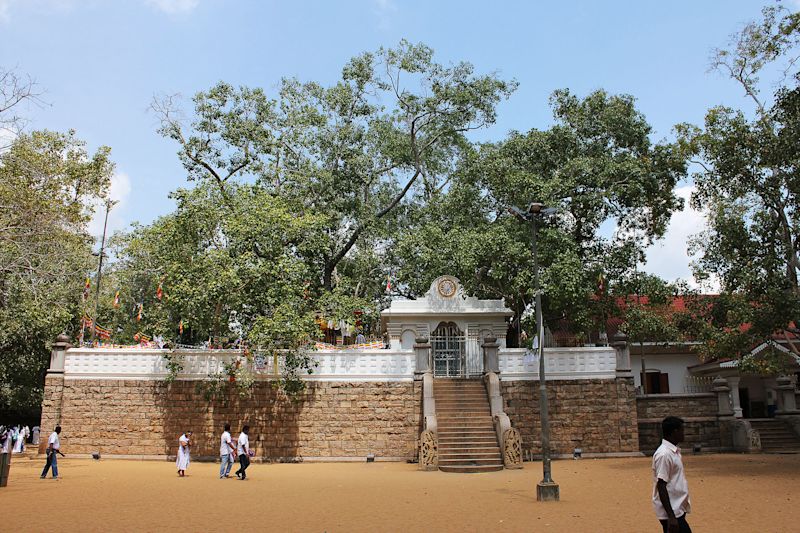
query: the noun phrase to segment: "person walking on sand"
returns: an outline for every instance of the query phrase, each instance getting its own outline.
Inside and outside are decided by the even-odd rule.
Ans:
[[[690,501],[687,481],[684,472],[680,449],[677,445],[684,440],[684,421],[676,417],[667,417],[662,422],[662,442],[653,457],[652,467],[654,483],[652,500],[656,515],[662,525],[663,533],[691,533],[691,529],[686,520],[686,514],[690,512]]]
[[[221,463],[220,470],[220,479],[228,478],[232,467],[237,449],[232,443],[232,438],[230,432],[230,424],[226,423],[224,426],[224,430],[221,436],[220,447],[220,459]]]
[[[64,458],[64,454],[60,451],[60,443],[59,436],[61,432],[61,426],[57,425],[54,431],[50,436],[48,440],[48,446],[46,450],[46,464],[41,474],[40,478],[45,480],[48,470],[52,468],[52,479],[58,479],[57,456],[59,453]]]
[[[176,463],[177,470],[180,477],[184,477],[185,472],[189,465],[190,459],[190,451],[192,431],[186,431],[179,439],[179,445]]]
[[[246,470],[250,463],[249,456],[250,452],[249,447],[249,425],[244,425],[237,441],[237,450],[240,467],[235,473],[238,479],[242,480],[246,480]]]

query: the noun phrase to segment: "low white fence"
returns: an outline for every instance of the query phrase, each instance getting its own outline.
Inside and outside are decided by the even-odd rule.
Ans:
[[[352,350],[319,350],[310,354],[317,363],[310,375],[304,375],[303,379],[325,381],[413,381],[415,366],[415,355],[412,350],[356,349]],[[101,348],[70,348],[65,355],[64,367],[66,379],[103,379],[162,380],[168,375],[167,362],[163,356],[168,350],[152,349]],[[546,371],[548,380],[608,379],[615,377],[616,357],[614,349],[602,347],[583,347],[579,348],[545,348]],[[224,372],[224,365],[242,354],[238,351],[216,350],[177,350],[170,353],[182,359],[183,369],[179,374],[179,379],[194,380],[204,379],[211,375]],[[500,378],[505,381],[538,380],[539,362],[523,349],[501,349],[499,355]],[[270,379],[278,375],[272,357],[267,356],[255,365],[254,371],[259,379]]]
[[[546,380],[611,379],[616,376],[616,353],[613,348],[605,347],[565,347],[561,348],[544,348]],[[539,363],[538,358],[532,357],[530,352],[524,349],[505,348],[499,351],[499,361],[500,379],[504,381],[539,380]]]

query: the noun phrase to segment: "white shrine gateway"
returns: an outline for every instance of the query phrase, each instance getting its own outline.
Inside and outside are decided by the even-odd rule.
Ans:
[[[389,335],[391,349],[411,350],[418,339],[430,339],[434,377],[480,377],[483,373],[482,339],[495,337],[499,342],[499,348],[504,349],[509,317],[514,313],[505,306],[504,300],[482,300],[466,296],[458,280],[451,276],[442,276],[433,281],[425,297],[415,300],[394,300],[390,307],[381,313],[382,326]]]

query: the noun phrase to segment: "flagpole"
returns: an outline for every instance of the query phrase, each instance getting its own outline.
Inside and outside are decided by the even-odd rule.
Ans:
[[[101,246],[99,256],[99,260],[97,274],[96,295],[95,299],[91,333],[91,344],[94,345],[96,339],[97,319],[97,308],[99,299],[101,282],[103,260],[104,256],[104,249],[106,237],[108,217],[110,209],[117,203],[109,199],[105,202],[106,208],[103,232],[101,242]]]

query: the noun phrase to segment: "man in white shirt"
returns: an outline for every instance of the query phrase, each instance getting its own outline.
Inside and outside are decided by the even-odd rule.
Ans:
[[[60,446],[59,435],[61,431],[61,426],[58,425],[48,439],[48,446],[46,450],[47,457],[47,461],[40,477],[41,479],[45,479],[48,471],[52,466],[52,475],[53,479],[58,479],[57,456],[59,453],[64,458],[64,454],[60,452]]]
[[[220,456],[221,460],[220,473],[220,479],[228,478],[234,459],[237,450],[232,443],[232,440],[230,432],[230,424],[226,423],[224,426],[224,430],[221,436],[220,447]]]
[[[235,473],[240,480],[246,480],[246,468],[250,465],[249,454],[250,453],[249,446],[249,425],[244,425],[237,442],[237,451],[240,464],[240,468]]]
[[[662,422],[662,442],[653,457],[652,465],[654,484],[652,498],[654,508],[664,533],[691,533],[691,529],[686,520],[686,514],[690,512],[690,501],[687,482],[684,473],[684,469],[678,443],[684,440],[684,423],[682,419],[675,417],[667,417]]]

